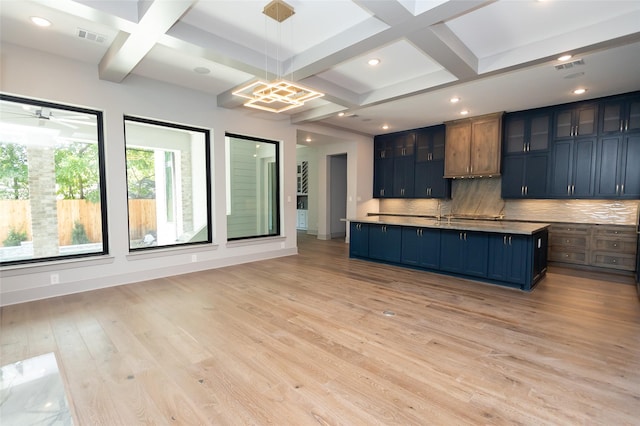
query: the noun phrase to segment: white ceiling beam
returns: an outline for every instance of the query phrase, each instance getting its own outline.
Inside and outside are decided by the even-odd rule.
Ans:
[[[478,74],[478,59],[464,43],[443,23],[439,23],[412,33],[406,37],[412,44],[441,65],[460,80],[464,80],[472,78]]]
[[[132,33],[120,32],[103,57],[99,64],[99,75],[100,79],[119,83],[123,80],[154,46],[157,41],[192,5],[196,0],[185,1],[155,0],[147,9]]]
[[[390,26],[398,25],[414,17],[413,14],[408,11],[402,4],[396,1],[363,0],[354,0],[353,2],[369,12],[386,24]]]

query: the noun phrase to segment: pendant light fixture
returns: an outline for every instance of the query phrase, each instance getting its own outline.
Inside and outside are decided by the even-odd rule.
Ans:
[[[278,113],[302,106],[309,101],[324,96],[324,94],[284,79],[279,72],[280,64],[277,60],[277,78],[272,81],[257,80],[241,87],[233,91],[231,94],[247,99],[243,106],[271,112]],[[295,12],[293,8],[282,0],[273,0],[263,8],[263,13],[268,17],[278,22],[278,26],[285,20],[291,17]],[[265,73],[269,72],[265,68]]]

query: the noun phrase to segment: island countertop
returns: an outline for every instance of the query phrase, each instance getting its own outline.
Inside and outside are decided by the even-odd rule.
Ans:
[[[408,226],[451,230],[470,231],[530,235],[549,227],[550,223],[524,222],[519,221],[497,220],[453,219],[443,218],[439,220],[437,218],[429,217],[382,215],[369,215],[369,216],[357,218],[347,218],[348,222],[370,223],[374,224]]]

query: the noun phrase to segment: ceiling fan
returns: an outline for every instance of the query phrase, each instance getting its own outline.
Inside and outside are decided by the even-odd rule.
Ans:
[[[19,112],[11,111],[5,111],[5,113],[13,115],[16,118],[34,118],[38,119],[38,126],[44,126],[47,121],[50,121],[74,129],[80,128],[74,124],[80,124],[91,125],[91,121],[83,121],[88,119],[87,115],[60,116],[54,115],[50,108],[46,107],[40,107],[33,110],[29,108]]]

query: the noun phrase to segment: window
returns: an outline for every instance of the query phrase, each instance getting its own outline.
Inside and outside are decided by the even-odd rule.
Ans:
[[[102,112],[6,95],[0,95],[0,264],[4,265],[46,261],[74,257],[99,255],[108,253],[107,234]]]
[[[227,203],[227,230],[228,240],[233,240],[280,235],[279,182],[279,146],[277,142],[226,133]]]
[[[162,247],[206,243],[212,242],[210,183],[210,136],[208,130],[132,117],[125,117],[126,155],[128,197],[129,243],[130,250],[141,250]]]

